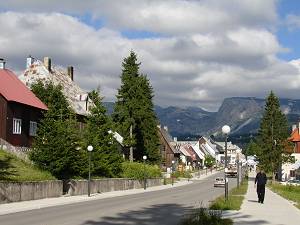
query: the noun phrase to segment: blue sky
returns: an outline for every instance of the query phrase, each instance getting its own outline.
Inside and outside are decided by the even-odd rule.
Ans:
[[[280,58],[287,60],[295,59],[300,57],[300,46],[299,42],[300,36],[300,27],[296,28],[290,29],[285,25],[281,25],[277,33],[277,36],[281,44],[286,47],[290,49],[290,52],[287,53],[279,54]],[[288,14],[300,15],[300,1],[296,0],[281,0],[278,5],[278,13],[280,17],[280,20],[284,23],[285,19]]]
[[[300,82],[300,49],[298,41],[300,36],[300,1],[294,0],[178,0],[96,0],[54,0],[50,1],[20,0],[3,1],[0,7],[0,26],[3,31],[0,35],[0,57],[7,59],[7,66],[19,74],[23,74],[26,57],[30,54],[41,61],[45,55],[51,57],[54,64],[64,67],[73,65],[75,69],[74,79],[83,89],[90,90],[99,85],[106,101],[114,101],[120,82],[122,61],[132,49],[137,53],[141,66],[141,72],[147,75],[155,91],[155,103],[162,106],[197,106],[210,110],[217,110],[224,98],[237,96],[244,97],[250,96],[263,98],[272,90],[279,96],[285,98],[299,98]]]

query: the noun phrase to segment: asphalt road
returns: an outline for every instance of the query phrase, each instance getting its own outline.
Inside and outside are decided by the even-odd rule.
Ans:
[[[96,200],[79,203],[52,207],[0,216],[0,224],[3,225],[118,225],[128,224],[135,225],[177,225],[183,215],[193,208],[201,206],[207,206],[211,200],[224,193],[224,188],[213,188],[214,177],[222,175],[216,174],[199,181],[194,181],[187,185],[169,189],[132,195]],[[229,185],[230,188],[236,184],[236,178],[229,178]]]

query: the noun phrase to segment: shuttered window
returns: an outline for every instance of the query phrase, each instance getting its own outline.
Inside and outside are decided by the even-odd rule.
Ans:
[[[22,126],[22,121],[21,119],[13,118],[13,134],[21,134]]]
[[[31,121],[30,122],[30,126],[29,135],[32,136],[36,136],[37,132],[37,122]]]

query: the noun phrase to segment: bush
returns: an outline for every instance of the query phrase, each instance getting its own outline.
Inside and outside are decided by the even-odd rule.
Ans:
[[[231,219],[222,219],[221,216],[221,211],[216,211],[208,210],[204,208],[200,207],[202,208],[197,209],[181,221],[180,225],[232,225],[233,223]]]
[[[127,178],[132,178],[141,180],[144,179],[144,174],[146,177],[147,178],[158,178],[162,177],[161,171],[159,167],[156,165],[150,165],[146,164],[145,166],[145,170],[144,169],[144,165],[143,163],[133,162],[123,162],[122,165],[122,171],[123,169],[122,177]]]
[[[175,178],[180,178],[178,177],[187,178],[192,178],[191,172],[187,171],[176,171],[172,173],[172,176]]]

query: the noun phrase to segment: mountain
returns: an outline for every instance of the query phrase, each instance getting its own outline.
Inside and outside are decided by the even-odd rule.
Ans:
[[[162,126],[167,126],[170,132],[174,136],[179,136],[189,137],[203,135],[220,134],[221,127],[226,124],[231,127],[231,134],[238,136],[248,134],[253,134],[257,133],[264,109],[265,104],[265,100],[253,97],[234,97],[225,99],[217,112],[209,112],[197,107],[191,107],[183,108],[171,106],[166,108],[155,106],[155,111]],[[284,99],[280,99],[281,110],[286,114],[290,125],[300,122],[300,100]],[[113,109],[114,103],[105,103],[104,105],[108,108],[108,112],[111,113]]]

